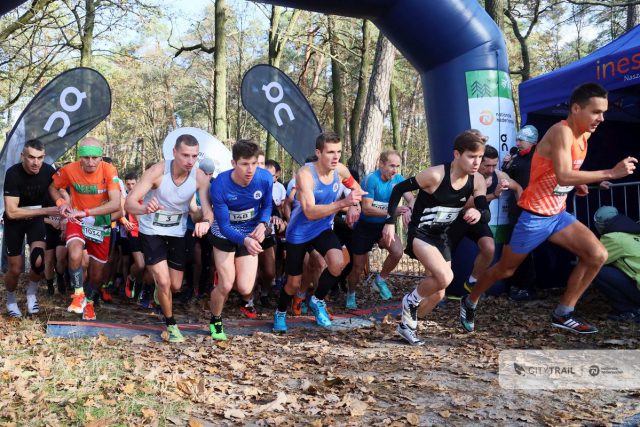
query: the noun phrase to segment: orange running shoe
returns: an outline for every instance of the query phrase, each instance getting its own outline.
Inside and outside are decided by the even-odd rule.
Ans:
[[[297,294],[293,296],[292,311],[292,315],[295,316],[301,316],[302,314],[302,306],[305,299],[303,298],[299,298]]]
[[[83,310],[86,304],[85,298],[85,294],[83,293],[74,293],[72,296],[72,301],[67,310],[69,312],[71,312],[79,314],[83,314]]]
[[[94,304],[93,301],[88,301],[85,306],[84,309],[82,317],[83,320],[96,320],[96,316],[94,308]]]
[[[102,300],[106,303],[110,303],[114,301],[113,300],[112,296],[107,287],[101,287],[101,296]]]

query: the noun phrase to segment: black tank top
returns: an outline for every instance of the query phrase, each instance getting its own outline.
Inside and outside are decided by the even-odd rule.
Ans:
[[[494,193],[497,187],[498,181],[497,173],[494,171],[492,174],[492,182],[490,186],[488,188],[487,186],[486,194],[488,195]]]
[[[444,164],[444,176],[442,181],[434,193],[429,193],[421,189],[418,194],[414,207],[409,229],[417,230],[434,235],[440,235],[445,233],[450,224],[456,219],[469,198],[473,194],[474,184],[474,176],[470,174],[464,186],[458,190],[453,189],[451,183],[450,172],[451,168],[450,164]]]

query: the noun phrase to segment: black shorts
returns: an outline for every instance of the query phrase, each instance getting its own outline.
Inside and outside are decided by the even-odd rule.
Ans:
[[[135,236],[128,235],[126,239],[128,240],[129,253],[140,252],[142,252],[142,249],[139,237]]]
[[[410,228],[407,235],[407,245],[405,251],[405,253],[414,259],[417,259],[413,251],[413,242],[416,238],[427,243],[432,246],[438,249],[446,261],[451,261],[451,251],[448,239],[447,234],[433,235],[425,233],[421,231]]]
[[[265,238],[261,244],[263,250],[266,250],[276,245],[276,240],[275,236],[271,235],[266,237]]]
[[[345,246],[351,253],[353,240],[354,233],[353,235],[354,230],[347,225],[345,219],[341,216],[336,215],[334,222],[333,230],[336,235],[343,246]]]
[[[452,253],[455,252],[459,244],[465,236],[476,243],[483,237],[489,237],[493,238],[493,234],[488,224],[479,222],[475,224],[469,225],[460,215],[450,226],[447,231],[448,238]]]
[[[131,253],[131,249],[130,242],[128,238],[129,237],[123,237],[119,232],[117,235],[116,241],[117,239],[117,245],[120,249],[121,253],[121,255],[125,256],[129,256]]]
[[[9,220],[5,219],[4,230],[4,238],[6,242],[6,255],[11,257],[22,255],[24,248],[24,239],[26,234],[28,244],[39,241],[46,242],[46,230],[43,217],[39,217],[25,220]]]
[[[352,250],[354,255],[364,255],[371,251],[374,245],[379,242],[382,236],[382,231],[384,227],[385,223],[373,223],[367,222],[360,220],[362,221],[358,221],[353,231],[353,237]]]
[[[238,245],[231,241],[227,239],[218,237],[213,235],[214,234],[209,233],[208,238],[214,249],[217,249],[224,252],[235,252],[235,256],[238,257],[248,256],[249,254],[247,248],[243,245]]]
[[[65,242],[63,237],[61,235],[61,231],[48,224],[45,224],[46,236],[46,250],[52,250],[59,246],[65,246]]]
[[[117,245],[117,240],[119,236],[119,230],[117,224],[115,227],[111,227],[111,232],[110,236],[111,236],[110,240],[109,249],[109,257],[111,257]]]
[[[287,252],[286,265],[286,273],[292,276],[297,276],[302,274],[305,254],[309,251],[316,249],[323,257],[331,249],[342,250],[342,245],[333,230],[327,229],[313,239],[307,242],[298,244],[293,244],[287,241],[286,248]]]
[[[184,237],[148,235],[139,232],[139,237],[146,265],[154,265],[162,261],[166,260],[170,268],[179,271],[184,271],[185,261],[185,241]]]

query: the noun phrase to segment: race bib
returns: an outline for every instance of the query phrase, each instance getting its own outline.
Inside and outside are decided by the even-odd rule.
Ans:
[[[457,218],[459,213],[463,209],[461,208],[439,207],[436,212],[435,217],[432,224],[438,226],[447,225],[453,222]]]
[[[82,232],[86,239],[96,243],[102,243],[104,239],[103,235],[104,227],[99,227],[88,225],[82,225]]]
[[[164,211],[158,211],[154,213],[153,221],[152,225],[160,227],[172,227],[176,226],[180,224],[182,219],[183,213],[170,212]]]
[[[36,205],[32,206],[23,206],[20,208],[26,209],[31,209],[29,210],[38,209],[42,208],[42,205]]]
[[[382,210],[385,210],[385,212],[388,208],[388,203],[374,200],[372,203],[372,207]]]
[[[229,211],[230,221],[233,222],[244,222],[249,220],[255,217],[256,213],[254,208],[253,208],[243,211]]]
[[[564,186],[556,185],[554,189],[553,190],[552,195],[557,196],[562,196],[567,194],[573,190],[575,186]]]

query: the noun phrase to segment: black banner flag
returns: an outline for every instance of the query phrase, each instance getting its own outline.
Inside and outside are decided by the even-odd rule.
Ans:
[[[280,143],[296,162],[302,165],[307,157],[314,154],[316,138],[321,131],[320,125],[308,101],[293,81],[279,69],[265,64],[253,66],[243,77],[241,88],[241,96],[243,105],[260,124]]]

